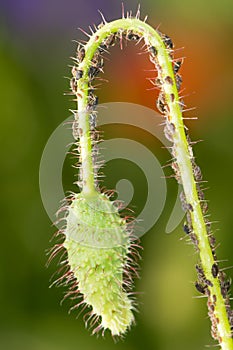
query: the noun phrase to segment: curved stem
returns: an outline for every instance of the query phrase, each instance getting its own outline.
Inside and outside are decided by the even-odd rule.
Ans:
[[[96,192],[95,183],[95,173],[94,169],[95,163],[91,157],[92,143],[89,120],[90,116],[90,84],[91,69],[96,66],[93,62],[96,53],[106,49],[103,45],[107,39],[116,34],[121,42],[123,37],[130,33],[144,39],[147,48],[157,69],[159,78],[160,94],[158,103],[165,117],[166,129],[165,134],[173,144],[172,151],[176,166],[176,176],[183,185],[185,204],[188,216],[188,221],[192,235],[192,240],[200,254],[201,269],[199,267],[199,275],[202,285],[197,283],[197,288],[207,295],[209,314],[212,324],[212,335],[219,343],[223,350],[233,350],[233,345],[227,307],[228,299],[224,296],[221,278],[218,271],[217,262],[213,247],[211,246],[200,197],[200,190],[195,171],[197,170],[192,153],[191,143],[187,140],[182,115],[182,110],[178,91],[180,82],[179,76],[175,74],[171,54],[172,50],[169,46],[169,38],[162,35],[146,23],[136,18],[125,18],[106,23],[93,34],[85,46],[85,55],[78,62],[78,74],[76,95],[78,102],[78,117],[80,137],[81,157],[83,176],[83,192],[88,193]]]

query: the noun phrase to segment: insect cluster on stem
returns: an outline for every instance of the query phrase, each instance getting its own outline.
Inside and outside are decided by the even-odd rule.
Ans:
[[[229,334],[224,333],[224,326],[233,328],[233,313],[231,309],[229,296],[230,282],[219,266],[216,254],[216,245],[208,215],[208,204],[204,197],[202,174],[200,168],[196,163],[192,148],[192,142],[183,123],[184,102],[179,95],[183,78],[179,73],[183,60],[174,58],[174,46],[170,37],[155,30],[139,19],[140,11],[138,10],[135,18],[131,12],[119,20],[108,23],[104,20],[91,34],[87,43],[79,43],[74,60],[70,88],[78,103],[78,109],[74,113],[73,131],[78,159],[79,179],[77,184],[82,192],[71,194],[61,211],[66,213],[63,217],[65,224],[63,229],[59,230],[58,235],[64,240],[55,246],[51,253],[50,260],[62,250],[65,257],[61,263],[63,273],[54,283],[58,285],[67,285],[69,289],[65,296],[77,300],[72,309],[81,308],[89,310],[84,317],[87,324],[93,327],[93,333],[103,330],[109,329],[113,336],[122,336],[130,327],[134,320],[135,301],[132,297],[133,276],[138,276],[137,269],[138,245],[133,234],[133,223],[120,215],[120,208],[111,200],[109,194],[100,190],[98,176],[98,150],[99,134],[96,129],[96,124],[98,99],[94,83],[104,68],[104,56],[111,47],[119,43],[122,49],[124,40],[137,42],[144,40],[144,48],[157,71],[157,77],[151,82],[160,90],[155,105],[164,118],[164,134],[171,143],[172,167],[176,181],[184,187],[180,196],[182,207],[186,214],[186,221],[184,225],[184,231],[200,255],[200,260],[196,266],[198,279],[195,285],[197,290],[208,298],[208,313],[212,323],[212,337],[225,345],[229,340]]]

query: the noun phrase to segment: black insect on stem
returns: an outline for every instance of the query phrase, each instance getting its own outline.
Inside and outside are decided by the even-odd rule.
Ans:
[[[168,35],[162,34],[161,36],[165,45],[167,49],[172,50],[174,46],[172,41],[170,37]]]
[[[80,46],[80,44],[77,49],[76,56],[79,63],[81,63],[83,60],[85,56],[85,48]]]
[[[76,77],[72,77],[70,80],[70,87],[72,91],[73,94],[76,94],[77,92],[77,82],[75,78]]]
[[[88,75],[90,79],[94,79],[99,73],[100,72],[99,68],[95,67],[96,66],[92,66],[89,68]]]
[[[156,102],[157,109],[158,109],[160,113],[165,114],[169,113],[168,112],[168,105],[167,105],[165,100],[165,96],[163,92],[160,92],[160,93]]]
[[[199,293],[200,291],[201,294],[205,294],[205,292],[206,288],[204,286],[197,282],[195,282],[195,287]]]
[[[180,60],[176,61],[175,60],[173,67],[174,73],[177,74],[182,64],[182,61]]]
[[[211,271],[214,278],[216,278],[218,274],[219,271],[217,263],[214,263],[212,266]]]
[[[133,30],[129,30],[126,34],[126,39],[129,40],[135,41],[140,39],[140,36],[134,33]]]
[[[110,35],[106,40],[105,38],[104,44],[107,46],[105,47],[113,46],[115,45],[117,40],[117,35],[115,34]]]
[[[183,227],[184,232],[188,235],[192,232],[191,231],[190,227],[186,224],[184,224]]]
[[[79,69],[78,71],[77,69],[76,76],[77,81],[78,80],[82,78],[83,76],[83,71]]]
[[[175,76],[177,89],[179,91],[181,87],[182,81],[183,81],[181,75],[180,74],[176,74]]]
[[[158,51],[157,50],[154,46],[150,46],[148,50],[149,50],[149,51],[153,56],[157,56]]]
[[[173,85],[173,80],[170,76],[166,76],[165,79],[164,79],[167,84],[172,85]]]

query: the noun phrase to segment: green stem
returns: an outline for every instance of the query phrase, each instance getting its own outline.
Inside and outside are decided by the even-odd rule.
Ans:
[[[174,74],[171,53],[172,50],[168,50],[164,41],[160,34],[146,23],[136,18],[124,18],[108,23],[106,23],[91,36],[85,47],[85,57],[79,62],[78,69],[82,72],[82,76],[77,82],[77,94],[80,137],[81,157],[83,176],[83,192],[88,193],[93,193],[96,191],[95,186],[95,178],[94,163],[92,157],[92,142],[90,134],[89,112],[88,111],[90,80],[89,71],[93,64],[92,60],[95,54],[105,40],[113,34],[117,34],[121,41],[123,35],[129,31],[138,36],[143,38],[148,49],[152,48],[155,58],[154,63],[158,71],[165,108],[165,118],[166,124],[170,131],[170,137],[173,144],[172,151],[177,167],[178,176],[183,186],[187,206],[190,217],[191,224],[196,241],[196,245],[199,251],[204,277],[208,284],[204,286],[208,299],[208,307],[213,311],[209,312],[212,323],[212,332],[223,350],[233,350],[233,345],[230,326],[227,313],[225,301],[221,291],[221,284],[219,280],[212,272],[212,267],[217,262],[213,255],[209,240],[206,224],[198,193],[197,182],[195,178],[192,151],[191,146],[187,140],[182,115],[182,111],[177,86],[176,75]]]
[[[86,194],[90,194],[90,195],[95,193],[94,171],[93,167],[92,154],[92,145],[90,136],[90,132],[89,113],[82,109],[78,112],[79,120],[79,126],[80,142],[79,140],[80,148],[80,154],[82,165],[82,191]],[[79,107],[81,104],[80,102]]]

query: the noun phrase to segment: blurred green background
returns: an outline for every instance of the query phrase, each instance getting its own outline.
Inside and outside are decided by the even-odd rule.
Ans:
[[[70,76],[70,58],[74,54],[75,44],[70,40],[84,38],[78,27],[88,30],[88,26],[101,21],[97,9],[101,10],[108,20],[119,18],[121,14],[121,1],[94,0],[60,0],[2,0],[0,4],[0,61],[1,101],[0,105],[1,125],[1,218],[0,291],[1,308],[0,329],[0,348],[6,350],[20,350],[115,349],[128,350],[155,349],[204,349],[205,344],[213,344],[210,335],[210,327],[204,300],[194,298],[195,264],[197,257],[191,247],[179,239],[183,236],[181,224],[172,234],[165,234],[166,223],[174,203],[176,187],[174,179],[167,180],[168,196],[165,209],[157,223],[141,240],[144,248],[140,280],[136,282],[136,290],[144,292],[138,297],[140,313],[136,315],[137,322],[123,342],[114,343],[108,334],[105,339],[93,337],[85,330],[82,318],[75,320],[76,314],[68,315],[69,302],[59,306],[63,293],[63,289],[49,288],[49,279],[55,268],[54,264],[47,270],[45,251],[50,245],[49,240],[54,230],[41,202],[38,182],[40,158],[47,140],[53,131],[69,114],[69,108],[74,108],[74,103],[62,94],[69,89],[69,81],[63,76]],[[186,56],[182,69],[184,93],[189,95],[185,100],[189,107],[198,106],[195,111],[189,112],[186,116],[198,116],[198,121],[187,121],[192,138],[205,140],[195,147],[195,153],[209,187],[207,194],[210,204],[211,219],[218,220],[216,235],[219,242],[218,257],[229,260],[221,266],[233,266],[232,206],[233,150],[233,115],[232,106],[233,4],[232,0],[212,1],[143,0],[141,4],[142,16],[149,15],[148,23],[155,27],[160,24],[160,30],[172,37],[177,48],[184,47],[176,56]],[[117,47],[112,50],[111,60],[106,63],[104,78],[108,79],[109,83],[104,84],[98,94],[101,102],[131,102],[154,108],[155,91],[146,91],[151,86],[146,79],[149,73],[144,69],[152,69],[148,59],[139,55],[131,44],[121,52]],[[169,154],[151,136],[132,129],[118,129],[114,131],[110,129],[106,130],[106,137],[123,134],[144,144],[153,151],[163,165],[169,158]],[[107,168],[106,186],[111,188],[121,172],[120,165],[114,167],[114,175],[111,179],[111,166]],[[145,197],[138,186],[135,190],[133,206],[142,208]],[[64,187],[69,190],[74,179],[72,171],[64,170]],[[136,11],[137,2],[125,0],[125,9]],[[131,181],[135,181],[133,169]]]

